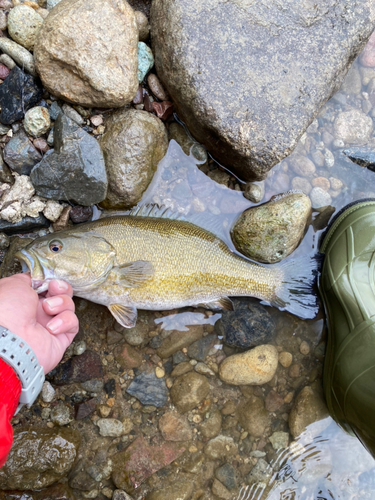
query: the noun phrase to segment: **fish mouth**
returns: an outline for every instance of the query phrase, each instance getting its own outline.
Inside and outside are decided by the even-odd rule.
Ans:
[[[22,266],[22,272],[30,272],[32,284],[32,288],[38,293],[42,293],[48,289],[48,285],[51,278],[47,278],[43,268],[40,264],[39,260],[34,257],[31,252],[24,249],[16,252],[15,256],[20,262]]]

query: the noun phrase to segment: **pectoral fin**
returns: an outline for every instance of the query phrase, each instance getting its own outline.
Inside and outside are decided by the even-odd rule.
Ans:
[[[198,306],[213,310],[225,310],[232,311],[234,310],[233,303],[228,297],[222,297],[212,302],[202,303],[198,304]]]
[[[124,264],[113,268],[111,274],[111,278],[113,278],[113,282],[114,284],[126,287],[138,287],[154,275],[154,268],[151,262],[145,261],[140,260]]]
[[[111,313],[117,321],[122,326],[126,328],[131,328],[135,326],[137,319],[137,310],[135,307],[120,305],[122,304],[112,304],[107,307]]]

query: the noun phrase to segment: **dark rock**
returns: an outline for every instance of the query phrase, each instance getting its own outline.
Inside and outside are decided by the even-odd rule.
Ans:
[[[54,131],[54,149],[47,153],[40,162],[33,168],[30,177],[38,195],[51,199],[71,201],[80,205],[89,206],[100,202],[106,197],[108,181],[103,157],[98,141],[84,131],[72,120],[61,113],[55,122]]]
[[[70,212],[70,218],[73,222],[74,223],[80,223],[88,221],[92,218],[93,210],[91,206],[82,206],[78,205],[73,207],[72,208]]]
[[[44,488],[59,480],[69,472],[76,458],[80,441],[79,433],[70,429],[46,429],[26,427],[15,429],[14,434],[13,445],[5,465],[0,471],[0,490],[7,490],[11,488],[25,490],[35,490]]]
[[[343,151],[344,154],[352,161],[360,166],[365,167],[375,172],[375,151],[373,148],[365,147],[353,147]]]
[[[45,228],[50,226],[50,221],[44,217],[44,216],[41,212],[38,217],[31,217],[27,216],[22,219],[19,222],[13,223],[4,220],[0,220],[0,231],[5,233],[9,235],[23,233],[29,233],[37,229]]]
[[[0,267],[0,277],[2,278],[10,276],[17,273],[22,272],[21,264],[15,258],[15,253],[33,241],[31,238],[22,238],[15,236],[10,239],[10,245],[6,253],[2,263]]]
[[[104,382],[101,380],[92,379],[81,383],[82,388],[87,391],[93,393],[98,393],[102,391],[104,386]]]
[[[95,480],[85,471],[79,471],[75,474],[71,476],[69,480],[69,484],[72,488],[77,489],[83,491],[88,491],[96,488],[97,484]]]
[[[39,102],[42,96],[42,89],[31,75],[26,74],[16,65],[11,71],[9,75],[0,87],[0,105],[1,107],[0,122],[4,124],[11,124],[18,120],[22,119],[27,110]]]
[[[0,492],[0,500],[76,500],[76,496],[68,485],[64,484],[55,484],[41,491],[23,491],[9,490],[5,492]]]
[[[149,343],[149,346],[154,349],[158,349],[162,344],[163,339],[162,338],[160,335],[153,336]]]
[[[186,355],[181,351],[178,351],[174,353],[172,358],[174,366],[175,365],[180,364],[180,363],[188,361],[188,359]]]
[[[207,358],[208,353],[213,346],[218,343],[218,339],[216,335],[212,334],[213,335],[208,335],[195,342],[188,347],[188,356],[199,361],[203,361]]]
[[[54,101],[49,108],[49,112],[51,119],[52,120],[56,120],[61,112],[63,111],[56,101]]]
[[[103,378],[103,370],[99,354],[89,350],[86,350],[82,355],[73,357],[50,372],[50,377],[52,378],[55,385],[62,385],[75,382],[84,382],[96,378]]]
[[[104,387],[103,387],[105,392],[108,396],[108,398],[112,398],[115,396],[116,384],[115,379],[111,378],[113,379],[110,379],[106,382],[104,383]]]
[[[9,168],[4,162],[1,153],[0,156],[0,183],[9,183],[13,184],[14,180],[14,178]]]
[[[242,300],[234,299],[234,311],[223,311],[221,320],[215,326],[217,332],[223,336],[223,341],[228,345],[234,347],[249,348],[268,343],[273,338],[275,331],[275,324],[270,315],[264,307],[259,304]]]
[[[112,479],[117,488],[125,490],[128,493],[132,493],[145,479],[175,460],[186,450],[177,444],[164,442],[159,446],[150,446],[143,437],[139,437],[124,451],[113,456],[113,468]]]
[[[164,378],[157,378],[154,372],[150,373],[151,374],[143,373],[134,378],[134,379],[125,392],[135,397],[144,405],[152,405],[158,407],[162,407],[166,404],[168,396],[168,390]]]
[[[223,483],[226,488],[230,490],[235,489],[237,486],[238,477],[238,473],[234,467],[230,463],[226,463],[215,471],[215,477],[222,483]]]
[[[187,0],[154,0],[151,9],[151,35],[157,74],[174,102],[178,114],[195,138],[200,142],[223,164],[233,168],[245,180],[262,180],[272,166],[291,153],[300,137],[326,100],[334,93],[355,57],[363,47],[374,28],[375,14],[368,0],[331,2],[320,0],[312,3],[289,0],[281,8],[278,0],[218,2],[214,0],[198,3]]]
[[[42,156],[36,149],[22,128],[11,139],[6,145],[4,149],[4,160],[11,169],[21,175],[29,175],[34,165],[41,161]]]
[[[76,420],[80,420],[85,418],[89,415],[95,411],[97,402],[95,398],[91,399],[77,405],[76,408],[76,413],[75,418]]]

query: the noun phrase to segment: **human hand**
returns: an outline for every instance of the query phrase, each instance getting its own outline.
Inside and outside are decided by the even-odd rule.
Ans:
[[[23,339],[33,350],[45,374],[52,370],[61,360],[66,349],[71,343],[79,328],[77,317],[74,313],[75,307],[72,299],[73,291],[70,285],[60,280],[52,280],[49,284],[48,292],[45,297],[38,296],[31,286],[31,279],[28,274],[23,273],[0,279],[0,325],[6,328]]]

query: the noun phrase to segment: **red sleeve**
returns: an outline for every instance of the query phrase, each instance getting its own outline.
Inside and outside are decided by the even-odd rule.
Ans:
[[[21,384],[13,369],[0,358],[0,468],[4,465],[12,445],[13,436],[13,432],[10,421],[16,411],[21,391]]]

